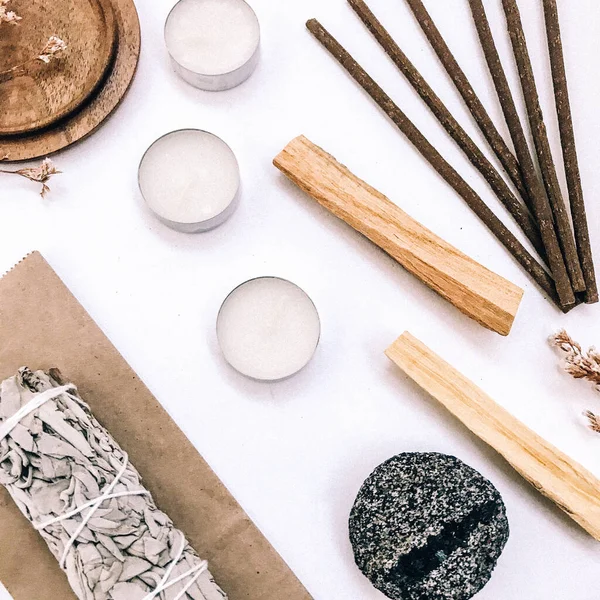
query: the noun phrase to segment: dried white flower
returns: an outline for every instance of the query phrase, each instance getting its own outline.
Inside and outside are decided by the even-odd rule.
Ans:
[[[52,35],[49,39],[46,45],[37,59],[47,64],[49,63],[61,53],[67,49],[68,45],[62,39],[55,35]]]
[[[564,370],[576,379],[581,379],[586,380],[594,384],[595,388],[600,392],[600,354],[593,346],[586,353],[579,344],[563,329],[550,338],[550,343],[562,351],[565,356]],[[590,429],[596,433],[600,433],[600,416],[590,411],[586,411],[583,415],[587,418]]]
[[[17,25],[22,18],[13,11],[9,11],[6,7],[11,0],[0,0],[0,23],[8,23],[13,25]]]
[[[550,340],[552,344],[560,349],[565,355],[565,370],[576,379],[584,379],[594,384],[600,392],[600,353],[593,347],[586,352],[584,352],[580,344],[573,340],[565,330],[561,330],[555,335]]]
[[[16,174],[34,182],[41,183],[42,187],[40,194],[43,199],[50,190],[50,189],[47,183],[52,176],[62,172],[58,171],[51,160],[52,159],[46,158],[39,167],[27,168],[14,171],[4,170],[0,170],[0,173],[11,174]]]

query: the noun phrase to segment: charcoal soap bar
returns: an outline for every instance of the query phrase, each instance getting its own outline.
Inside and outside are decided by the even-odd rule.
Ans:
[[[365,482],[358,495],[350,516],[350,537],[357,565],[374,586],[393,600],[468,600],[481,590],[489,580],[508,539],[509,529],[505,506],[499,492],[487,479],[455,457],[434,453],[405,453],[397,456],[380,465]]]

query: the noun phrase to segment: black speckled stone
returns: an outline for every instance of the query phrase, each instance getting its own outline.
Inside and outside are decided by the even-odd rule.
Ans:
[[[396,456],[379,466],[362,486],[350,516],[350,537],[357,565],[375,587],[393,600],[468,600],[481,590],[489,580],[509,536],[509,527],[504,504],[498,490],[479,473],[454,457],[433,453],[409,453]]]

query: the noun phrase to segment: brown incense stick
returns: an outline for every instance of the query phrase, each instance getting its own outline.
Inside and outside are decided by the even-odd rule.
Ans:
[[[569,302],[573,295],[573,291],[554,225],[552,211],[543,184],[538,176],[525,134],[506,75],[497,50],[482,0],[469,0],[473,17],[481,44],[514,145],[531,202],[533,211],[539,226],[549,265],[555,281],[559,297],[562,302]]]
[[[464,101],[488,143],[500,161],[521,196],[530,209],[533,209],[521,172],[519,164],[501,135],[497,129],[464,72],[461,68],[426,9],[421,0],[406,0],[406,1],[431,45]]]
[[[569,95],[558,12],[556,0],[544,0],[544,8],[549,50],[560,133],[566,175],[568,186],[574,230],[581,264],[586,285],[585,299],[587,303],[595,303],[599,301],[599,297],[592,252],[576,147]]]
[[[315,37],[345,69],[351,76],[373,99],[421,154],[444,179],[464,200],[467,204],[554,302],[558,303],[554,282],[544,269],[531,255],[452,166],[448,163],[393,101],[356,61],[316,19],[307,21],[307,28]],[[561,306],[565,311],[573,307]]]
[[[498,198],[514,218],[540,255],[544,258],[546,254],[537,224],[525,206],[515,196],[498,172],[455,118],[423,77],[363,0],[348,0],[351,6],[388,55],[407,79],[445,129],[465,154],[471,163],[476,167],[486,180]]]
[[[519,73],[528,115],[543,179],[553,212],[558,234],[566,264],[574,291],[579,292],[585,291],[586,286],[581,267],[573,234],[564,201],[561,191],[546,129],[532,66],[518,6],[515,0],[502,0],[508,28]]]

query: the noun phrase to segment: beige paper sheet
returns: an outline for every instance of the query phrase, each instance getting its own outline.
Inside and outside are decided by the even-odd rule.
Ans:
[[[186,535],[194,548],[210,562],[211,571],[231,600],[311,600],[311,596],[256,527],[181,431],[38,252],[30,255],[0,280],[0,379],[12,376],[23,364],[37,370],[58,367],[67,379],[75,383],[95,414],[127,452],[159,505]],[[21,514],[4,488],[0,488],[0,579],[16,600],[76,600],[66,578],[40,536]]]

